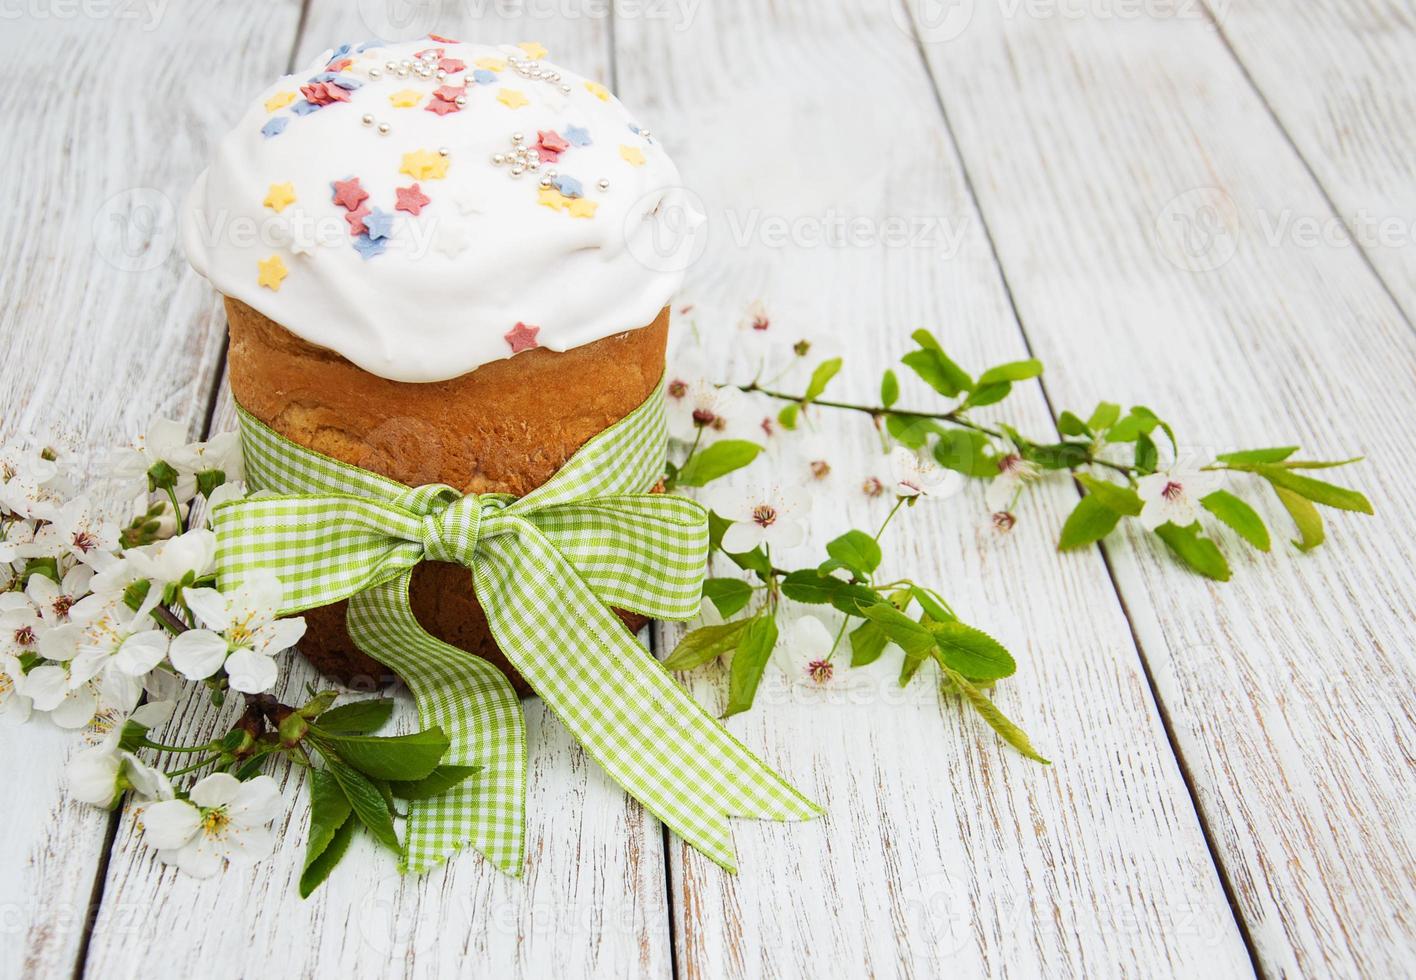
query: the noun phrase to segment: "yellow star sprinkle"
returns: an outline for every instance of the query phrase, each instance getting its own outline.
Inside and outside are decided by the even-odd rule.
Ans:
[[[589,81],[584,82],[586,89],[602,101],[607,101],[610,96],[609,90],[603,85],[597,82]]]
[[[506,63],[504,60],[490,57],[482,57],[476,59],[474,63],[476,68],[497,72],[503,71],[506,67]]]
[[[284,278],[288,275],[288,271],[281,257],[277,253],[264,260],[258,260],[258,285],[278,292]]]
[[[288,182],[281,184],[270,184],[267,196],[263,201],[263,205],[270,208],[278,213],[297,199],[293,187],[293,183]]]
[[[619,149],[621,157],[627,162],[636,167],[643,166],[645,162],[645,157],[642,151],[636,147],[625,145],[620,145]]]
[[[529,41],[516,44],[528,57],[534,60],[538,60],[547,57],[548,53],[547,49],[540,42]]]
[[[553,187],[538,189],[538,203],[554,210],[560,210],[565,208],[569,201],[559,190]]]
[[[286,91],[274,95],[265,101],[264,106],[267,112],[274,112],[294,102],[296,98],[295,92]]]
[[[400,172],[408,175],[417,180],[441,179],[446,176],[449,161],[448,158],[430,150],[418,150],[403,155]]]
[[[497,97],[498,101],[512,109],[519,108],[528,104],[529,101],[524,94],[517,90],[506,88],[501,88]]]
[[[572,217],[583,218],[592,218],[599,204],[584,197],[571,199],[567,209],[569,213]]]
[[[411,89],[406,89],[393,93],[389,96],[389,100],[392,106],[400,108],[413,107],[417,105],[423,95],[419,92]]]

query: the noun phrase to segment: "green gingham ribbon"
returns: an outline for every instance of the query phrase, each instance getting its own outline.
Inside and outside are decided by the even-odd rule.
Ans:
[[[294,444],[243,410],[239,413],[248,482],[265,493],[214,510],[219,583],[226,590],[258,570],[274,572],[285,583],[284,615],[350,598],[347,623],[354,644],[402,676],[414,694],[423,725],[440,725],[451,740],[448,764],[481,765],[483,770],[438,798],[410,802],[405,869],[418,873],[433,867],[468,842],[502,870],[517,876],[524,863],[525,738],[519,700],[505,675],[483,659],[433,638],[417,622],[408,603],[411,571],[423,559],[465,565],[498,647],[608,774],[681,838],[727,870],[736,870],[727,816],[788,820],[812,818],[820,810],[740,743],[680,688],[614,615],[611,605],[659,619],[684,620],[696,615],[706,566],[707,524],[704,509],[687,498],[642,492],[662,473],[666,437],[661,387],[636,411],[586,443],[548,482],[520,499],[504,494],[464,494],[443,484],[412,488]]]

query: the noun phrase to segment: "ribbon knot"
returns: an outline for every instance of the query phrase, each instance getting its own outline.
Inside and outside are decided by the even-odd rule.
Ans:
[[[480,766],[481,771],[439,796],[410,802],[404,867],[423,872],[469,842],[505,871],[518,875],[524,860],[525,741],[519,699],[505,675],[489,662],[425,633],[408,604],[412,569],[425,559],[463,564],[498,648],[609,775],[687,842],[728,869],[734,862],[728,816],[805,820],[820,811],[707,715],[621,624],[611,607],[661,619],[691,619],[700,603],[708,549],[708,515],[691,499],[643,492],[663,473],[666,432],[662,384],[636,411],[586,443],[548,482],[521,498],[497,494],[464,494],[445,484],[411,488],[292,443],[241,409],[239,416],[249,484],[268,493],[214,508],[220,586],[230,590],[256,572],[274,572],[283,582],[282,615],[348,599],[347,629],[356,646],[396,671],[410,685],[424,726],[441,726],[450,738],[446,764]]]

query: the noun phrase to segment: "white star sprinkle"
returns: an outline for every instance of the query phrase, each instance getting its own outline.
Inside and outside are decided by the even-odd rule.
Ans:
[[[465,228],[461,223],[441,221],[438,225],[433,242],[433,248],[448,258],[453,259],[465,251],[470,243],[470,238]]]

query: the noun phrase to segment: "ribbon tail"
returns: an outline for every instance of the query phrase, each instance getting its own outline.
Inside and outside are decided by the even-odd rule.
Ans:
[[[682,839],[726,870],[737,871],[728,817],[803,821],[822,811],[738,741],[687,694],[596,596],[565,558],[536,528],[525,527],[517,537],[488,540],[474,570],[476,589],[499,647],[606,773]]]
[[[518,697],[502,672],[477,656],[437,640],[419,625],[409,605],[409,573],[350,598],[346,625],[357,647],[397,672],[411,687],[423,726],[440,726],[452,741],[445,762],[458,765],[481,765],[483,769],[447,792],[428,800],[410,801],[403,866],[406,871],[419,873],[432,869],[468,842],[502,871],[518,877],[524,865],[524,812],[526,777],[526,754],[523,718]]]

